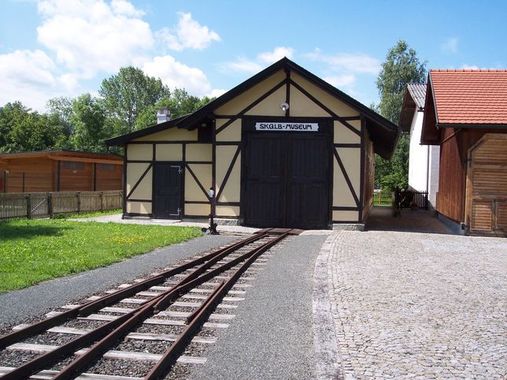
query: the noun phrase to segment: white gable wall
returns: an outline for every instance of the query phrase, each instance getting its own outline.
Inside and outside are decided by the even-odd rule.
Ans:
[[[408,180],[410,188],[422,192],[429,191],[428,198],[431,205],[435,208],[436,202],[436,193],[438,189],[439,155],[439,146],[420,145],[421,138],[422,126],[424,111],[416,111],[413,116],[410,133],[409,160],[409,176]],[[429,163],[428,161],[429,154]],[[429,177],[428,175],[429,168]]]

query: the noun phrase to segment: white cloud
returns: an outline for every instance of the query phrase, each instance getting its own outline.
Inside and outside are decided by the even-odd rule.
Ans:
[[[114,72],[122,66],[130,64],[136,57],[153,47],[154,41],[149,24],[140,18],[143,14],[127,1],[123,0],[114,0],[109,4],[101,0],[97,1],[85,0],[68,1],[64,0],[44,0],[39,2],[38,9],[43,19],[42,25],[37,28],[38,41],[56,54],[57,61],[64,64],[66,68],[85,78],[92,78],[98,71]]]
[[[245,73],[249,74],[253,74],[257,73],[266,67],[266,64],[271,64],[275,62],[284,57],[291,58],[294,53],[294,49],[289,47],[275,47],[272,51],[264,52],[257,54],[256,59],[249,59],[244,57],[240,57],[233,61],[227,62],[222,65],[222,69],[225,71],[232,71]]]
[[[289,47],[275,47],[273,51],[260,53],[258,56],[258,60],[262,62],[270,64],[275,62],[279,60],[284,57],[291,58],[292,58],[294,51],[294,49]]]
[[[217,96],[223,94],[224,90],[214,89],[203,71],[197,68],[188,66],[169,55],[159,54],[155,56],[155,38],[150,25],[143,20],[144,12],[134,6],[131,0],[39,0],[36,5],[42,20],[37,29],[37,38],[42,48],[35,50],[18,50],[5,54],[0,54],[0,107],[3,103],[21,100],[25,105],[44,112],[48,99],[57,96],[75,96],[84,91],[91,92],[86,80],[99,80],[104,76],[118,71],[120,67],[130,65],[142,68],[148,75],[159,77],[170,87],[185,88],[189,93],[199,96]],[[197,23],[189,14],[180,14],[179,28],[176,35],[177,41],[181,46],[199,49],[220,38],[216,33]]]
[[[465,64],[460,68],[467,70],[479,70],[480,68],[480,67],[476,65],[471,65]]]
[[[206,76],[203,71],[197,68],[190,67],[182,63],[177,61],[171,55],[166,55],[164,56],[157,56],[143,64],[142,69],[146,74],[155,77],[160,78],[162,82],[171,88],[185,88],[191,95],[202,96],[209,94],[212,90],[211,86]]]
[[[342,74],[344,75],[327,76],[323,78],[326,81],[332,85],[338,88],[343,87],[349,87],[355,84],[356,80],[356,79],[355,75],[351,74]]]
[[[323,54],[320,49],[316,49],[311,53],[306,54],[306,57],[312,60],[326,63],[334,70],[342,70],[355,73],[363,73],[377,75],[381,69],[381,63],[378,59],[362,53],[353,54],[349,53],[339,53],[332,55]]]
[[[112,8],[115,14],[120,14],[131,17],[140,17],[144,16],[145,13],[141,10],[136,9],[131,3],[125,0],[112,0],[111,5]]]
[[[447,39],[440,46],[442,51],[449,54],[454,54],[458,52],[458,49],[459,39],[455,37],[451,37]]]
[[[249,60],[243,57],[239,57],[234,61],[228,62],[224,64],[224,69],[229,70],[251,74],[257,73],[262,70],[263,66],[253,60]]]
[[[206,96],[211,97],[218,97],[224,94],[224,93],[228,91],[224,89],[212,89],[211,92],[206,95]]]
[[[186,13],[180,12],[178,25],[174,29],[166,28],[161,29],[157,34],[158,38],[169,48],[173,50],[180,51],[186,48],[197,49],[201,50],[209,46],[214,41],[220,41],[221,39],[219,35],[214,31],[210,30],[207,26],[203,26],[193,19],[191,13]]]
[[[18,100],[30,107],[40,111],[44,111],[48,99],[55,96],[66,95],[73,93],[76,89],[77,83],[71,81],[69,77],[59,76],[55,74],[56,66],[52,59],[44,52],[40,50],[17,50],[10,53],[0,55],[0,82],[2,85],[2,91],[0,91],[0,105]]]

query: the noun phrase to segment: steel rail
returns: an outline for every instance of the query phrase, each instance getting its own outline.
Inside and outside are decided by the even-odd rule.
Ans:
[[[74,360],[64,368],[54,378],[54,380],[63,380],[72,379],[76,377],[78,373],[85,371],[96,358],[102,355],[108,350],[130,331],[136,326],[144,320],[155,314],[160,310],[161,302],[164,307],[168,306],[183,294],[187,293],[190,289],[194,288],[243,261],[260,254],[280,240],[280,236],[259,247],[253,249],[209,272],[205,273],[189,282],[182,284],[151,300],[136,313],[132,315],[121,325],[112,331],[105,337],[96,343],[84,354]],[[271,242],[274,242],[267,248],[261,251],[262,247],[264,247]]]
[[[22,329],[10,333],[0,337],[0,351],[12,344],[37,334],[41,333],[50,328],[58,325],[79,316],[86,316],[104,307],[114,303],[123,298],[129,297],[141,291],[149,288],[166,280],[167,278],[183,272],[197,265],[199,265],[225,252],[231,252],[266,236],[269,230],[265,230],[258,234],[225,247],[172,269],[167,270],[145,280],[102,297],[96,300],[90,301],[77,308],[66,311],[62,313],[30,325]]]
[[[189,282],[196,282],[192,277],[188,276],[169,289],[163,292],[145,304],[138,307],[132,311],[89,332],[76,338],[52,351],[45,354],[41,355],[8,373],[1,377],[1,379],[10,380],[16,380],[21,378],[28,377],[63,358],[68,356],[84,346],[91,344],[107,335],[125,325],[129,320],[136,321],[144,320],[143,316],[148,315],[154,311],[153,307],[159,299],[162,299],[167,296],[171,297],[177,289]],[[92,301],[89,303],[85,304],[83,308],[76,308],[30,326],[20,331],[25,334],[17,334],[18,331],[2,337],[7,346],[15,342],[36,334],[65,321],[79,316],[79,311],[91,303],[95,304],[95,307],[101,309],[104,305],[100,302]],[[189,265],[196,262],[199,264],[206,261],[205,258],[215,261],[214,259],[218,257],[222,258],[242,247],[252,243],[267,236],[266,232],[248,238],[188,263],[182,265],[185,269],[177,273],[188,269]],[[208,268],[202,266],[195,270],[201,273]],[[166,273],[178,274],[173,272],[181,267],[166,271]],[[110,298],[107,296],[109,304],[115,301],[116,297]],[[123,294],[123,289],[111,295]],[[156,280],[163,275],[155,276]],[[129,288],[137,287],[137,283]]]
[[[184,351],[187,346],[222,299],[234,285],[242,274],[247,270],[256,259],[266,251],[289,235],[289,233],[285,233],[266,243],[257,249],[233,274],[228,280],[222,283],[215,290],[199,308],[187,318],[187,325],[182,333],[177,337],[175,342],[171,346],[163,355],[159,362],[153,367],[144,380],[154,380],[164,378],[171,366],[175,364],[177,359]]]

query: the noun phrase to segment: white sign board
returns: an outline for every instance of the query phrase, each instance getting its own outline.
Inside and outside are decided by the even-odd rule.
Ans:
[[[319,132],[319,123],[297,122],[255,122],[255,129],[258,131],[271,131],[294,132]]]

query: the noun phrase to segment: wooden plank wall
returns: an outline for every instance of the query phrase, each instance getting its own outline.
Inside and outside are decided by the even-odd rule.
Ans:
[[[96,164],[96,191],[118,190],[122,188],[122,165],[102,164]]]
[[[470,162],[467,177],[467,223],[470,228],[470,232],[474,234],[478,233],[507,235],[507,134],[486,134],[479,143],[470,149]]]
[[[445,128],[442,132],[440,156],[439,190],[437,194],[437,203],[436,207],[437,211],[452,220],[461,223],[464,219],[465,179],[465,157],[462,151],[463,137],[463,131],[458,131],[453,128]]]
[[[122,172],[122,165],[102,164],[96,164],[96,178],[94,179],[93,163],[87,162],[80,162],[64,161],[60,163],[60,183],[58,187],[58,161],[45,158],[20,158],[15,160],[9,160],[8,164],[0,167],[0,173],[3,182],[4,178],[4,171],[8,170],[7,179],[6,192],[10,193],[25,192],[77,191],[94,191],[121,190]],[[0,191],[4,191],[3,183]],[[94,183],[96,187],[94,190]]]
[[[54,180],[53,175],[53,161],[48,159],[25,159],[10,160],[8,164],[0,168],[0,171],[3,176],[4,170],[8,170],[6,192],[31,192],[45,192],[53,190],[53,184]],[[0,191],[4,191],[2,187]],[[23,187],[23,180],[24,182],[24,190]]]

